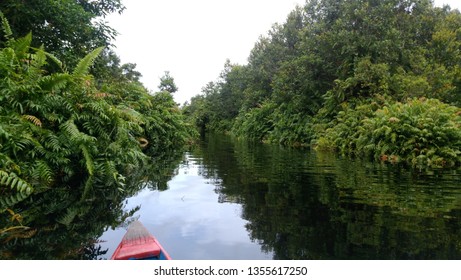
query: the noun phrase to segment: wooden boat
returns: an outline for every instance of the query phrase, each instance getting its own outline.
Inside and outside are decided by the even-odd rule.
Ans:
[[[143,259],[156,260],[170,260],[171,258],[158,241],[139,221],[135,221],[130,224],[125,235],[113,254],[110,260],[139,260]]]

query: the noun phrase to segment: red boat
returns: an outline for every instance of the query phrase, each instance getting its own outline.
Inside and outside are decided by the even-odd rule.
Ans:
[[[139,221],[133,221],[130,225],[125,235],[113,254],[110,260],[171,260],[171,258],[158,241]]]

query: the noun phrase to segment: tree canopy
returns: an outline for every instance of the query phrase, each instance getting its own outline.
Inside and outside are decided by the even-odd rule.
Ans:
[[[5,0],[0,2],[0,10],[8,20],[15,38],[23,37],[32,31],[33,37],[31,46],[37,48],[42,45],[46,46],[47,51],[53,54],[71,67],[89,52],[98,47],[111,45],[111,41],[115,38],[117,32],[104,21],[104,17],[111,13],[120,13],[125,9],[120,0],[101,0],[97,1],[81,0],[63,0],[59,1],[51,0],[31,0],[25,1]],[[1,38],[0,43],[5,44],[5,39]]]
[[[399,102],[412,106],[419,106],[415,99],[421,98],[436,99],[455,108],[448,119],[456,127],[461,126],[456,115],[461,102],[460,74],[461,16],[459,10],[451,10],[448,6],[436,8],[431,0],[363,0],[359,1],[339,0],[309,0],[304,6],[294,9],[283,24],[275,24],[266,36],[261,36],[250,53],[247,65],[234,65],[227,62],[218,81],[204,88],[201,97],[195,97],[185,111],[197,124],[210,130],[226,131],[238,136],[255,140],[296,146],[317,145],[319,140],[333,137],[334,126],[343,124],[345,114],[363,114],[359,107],[365,104],[376,111],[384,106],[394,108]],[[410,154],[401,155],[401,148],[393,138],[385,140],[370,136],[368,145],[374,145],[373,156],[403,156],[402,161],[415,162],[415,158],[425,153],[415,146]],[[459,134],[450,134],[449,140],[444,143],[454,150],[453,156],[460,155]],[[423,120],[427,116],[409,108],[407,112],[411,117]],[[363,146],[353,146],[353,154],[364,154]],[[329,146],[335,150],[341,150],[339,139]],[[459,160],[454,162],[441,160],[441,165],[461,164]],[[358,123],[376,115],[360,115]],[[390,141],[394,143],[380,144],[376,141]],[[412,141],[429,141],[426,137]],[[431,160],[425,160],[424,164],[434,164]],[[364,133],[359,126],[352,128]],[[438,130],[440,126],[433,126],[432,130]],[[395,140],[403,136],[397,133]]]

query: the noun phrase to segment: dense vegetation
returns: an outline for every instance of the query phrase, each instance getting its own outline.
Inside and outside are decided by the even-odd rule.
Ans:
[[[359,1],[339,0],[310,0],[302,7],[298,7],[289,14],[285,23],[275,25],[266,36],[260,38],[249,55],[248,65],[235,65],[227,61],[218,81],[209,83],[203,90],[203,94],[194,97],[183,109],[201,130],[228,132],[237,136],[264,142],[269,142],[295,146],[313,145],[318,148],[336,150],[357,155],[369,155],[381,160],[393,162],[407,162],[414,165],[449,166],[461,164],[460,108],[461,104],[461,13],[446,7],[435,7],[431,0],[365,0]]]
[[[120,65],[120,61],[110,48],[110,40],[116,31],[95,20],[111,12],[124,10],[119,0],[91,1],[70,1],[4,1],[0,3],[2,26],[0,44],[0,234],[5,250],[0,250],[0,258],[7,258],[14,251],[28,252],[25,258],[52,258],[46,253],[60,245],[64,251],[63,240],[72,236],[64,237],[63,233],[72,229],[75,237],[84,238],[72,245],[76,252],[65,251],[58,255],[62,258],[84,252],[82,243],[98,236],[106,225],[122,221],[124,216],[122,203],[125,196],[131,194],[147,182],[160,186],[172,171],[161,169],[159,163],[165,160],[165,154],[176,159],[177,152],[193,137],[193,131],[186,123],[172,96],[175,89],[174,79],[167,73],[160,81],[160,92],[150,93],[139,81],[140,74],[133,64]],[[17,238],[33,236],[49,246],[40,253],[25,249],[34,241],[26,241],[19,245]],[[154,165],[163,175],[156,175],[151,170],[146,174],[146,168]]]

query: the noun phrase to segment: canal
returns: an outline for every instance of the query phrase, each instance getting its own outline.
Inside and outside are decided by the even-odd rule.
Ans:
[[[133,196],[126,200],[125,210],[138,209],[130,219],[139,219],[159,240],[174,259],[206,260],[211,259],[418,259],[461,259],[461,170],[421,170],[342,157],[334,154],[318,153],[308,149],[294,149],[236,140],[226,136],[213,135],[203,139],[199,145],[186,152],[168,182],[162,185],[148,184]],[[98,258],[109,258],[125,231],[126,225],[105,231],[99,238],[104,254]]]

